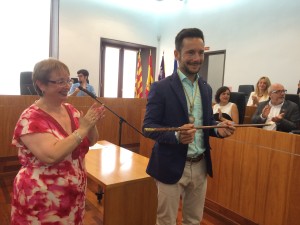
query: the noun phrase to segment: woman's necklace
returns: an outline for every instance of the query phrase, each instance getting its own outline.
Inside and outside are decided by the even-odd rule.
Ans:
[[[192,98],[192,103],[183,84],[182,82],[182,84],[184,91],[189,103],[189,121],[190,123],[194,123],[195,122],[195,118],[192,113],[193,111],[194,106],[195,98],[197,91],[198,85],[196,81],[196,85],[194,94],[192,96],[193,100]]]

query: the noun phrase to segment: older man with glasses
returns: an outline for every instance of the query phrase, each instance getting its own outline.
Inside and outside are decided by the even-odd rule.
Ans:
[[[262,129],[271,130],[275,130],[279,131],[288,132],[299,128],[300,116],[299,108],[297,104],[291,101],[285,99],[285,95],[287,91],[285,89],[283,85],[278,83],[274,83],[269,87],[268,91],[270,99],[268,101],[260,102],[252,118],[252,123],[262,124],[267,123],[272,125],[266,126]]]

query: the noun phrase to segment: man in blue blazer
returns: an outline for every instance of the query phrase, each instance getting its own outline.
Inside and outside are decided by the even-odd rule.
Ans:
[[[235,129],[230,122],[225,122],[229,128],[207,129],[196,129],[195,126],[203,126],[216,125],[216,121],[213,119],[212,106],[212,89],[207,83],[199,77],[198,73],[204,60],[204,39],[202,31],[196,28],[190,28],[184,29],[178,33],[175,39],[175,48],[174,55],[179,64],[178,69],[170,76],[158,82],[153,83],[150,90],[144,121],[143,128],[158,128],[181,127],[180,131],[176,132],[172,131],[162,132],[148,132],[144,130],[144,134],[148,137],[156,141],[153,149],[147,169],[147,173],[155,179],[157,184],[158,194],[157,225],[176,225],[176,220],[180,198],[182,198],[182,203],[183,225],[199,225],[202,218],[206,191],[206,177],[207,173],[212,176],[212,165],[210,155],[209,135],[215,136],[226,137],[231,135]]]
[[[252,123],[262,124],[267,123],[272,125],[263,127],[263,129],[270,130],[275,130],[285,132],[289,132],[293,130],[299,129],[300,116],[299,107],[296,103],[285,99],[285,95],[286,91],[283,85],[278,83],[275,83],[270,86],[268,90],[269,94],[270,100],[259,103],[258,107],[252,117]]]

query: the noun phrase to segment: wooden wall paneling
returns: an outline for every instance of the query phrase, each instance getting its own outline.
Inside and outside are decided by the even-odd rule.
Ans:
[[[292,153],[299,156],[300,154],[300,135],[295,135],[295,139],[293,141]]]
[[[263,212],[265,203],[264,196],[266,195],[267,187],[264,183],[265,177],[269,176],[266,172],[268,168],[269,157],[270,149],[262,149],[255,144],[259,142],[261,129],[253,128],[249,128],[247,129],[238,129],[237,134],[238,137],[236,141],[241,143],[244,147],[242,158],[242,164],[240,186],[239,188],[240,190],[239,207],[238,212],[248,218],[258,221],[258,218],[261,214],[255,217],[257,210]]]
[[[146,103],[146,99],[133,99],[111,98],[99,98],[101,102],[102,102],[113,111],[124,119],[130,124],[140,131],[141,131],[141,120],[140,122],[141,114],[141,108],[144,108]],[[119,118],[112,113],[108,110],[106,110],[106,115],[102,127],[98,127],[101,132],[98,133],[103,135],[103,139],[107,140],[115,144],[118,144],[119,136]],[[140,142],[139,138],[139,133],[132,128],[123,121],[122,128],[122,144],[127,144],[138,143]]]
[[[13,134],[16,123],[19,118],[20,114],[24,111],[24,109],[33,103],[38,98],[36,97],[31,96],[27,96],[24,98],[19,98],[16,96],[9,96],[5,97],[1,96],[0,101],[0,119],[1,123],[0,130],[0,142],[2,146],[0,152],[0,157],[12,156],[16,156],[17,154],[17,148],[13,147],[11,144]]]
[[[239,183],[233,183],[240,178],[240,162],[241,154],[239,150],[240,146],[235,141],[227,140],[229,141],[224,141],[222,150],[222,154],[220,162],[219,179],[219,186],[221,183],[222,187],[218,189],[218,202],[224,206],[234,211],[237,211],[238,207],[237,199],[239,198],[239,189],[233,188]]]
[[[290,173],[289,186],[289,190],[287,194],[286,214],[285,219],[285,225],[298,224],[300,220],[300,215],[299,217],[300,209],[300,180],[299,176],[300,166],[300,155],[298,154],[292,158]],[[297,139],[300,140],[300,137]],[[300,148],[297,149],[300,150]]]
[[[255,213],[256,205],[257,185],[258,172],[259,168],[258,148],[250,146],[245,146],[243,152],[242,159],[241,157],[242,166],[241,170],[239,187],[238,187],[240,194],[238,201],[239,203],[238,210],[237,212],[241,213],[248,218],[253,218]]]
[[[246,106],[244,121],[244,124],[251,124],[252,115],[253,115],[257,107],[253,106]]]
[[[144,136],[140,135],[140,147],[139,154],[140,154],[146,157],[150,158],[152,151],[152,149],[155,143],[155,141],[151,139],[143,137]]]
[[[140,147],[139,154],[140,154],[146,157],[150,158],[155,141],[149,138],[143,137],[145,136],[140,135]],[[141,113],[141,130],[142,128],[142,127],[144,119],[146,109],[144,108],[142,108]]]
[[[271,149],[263,147],[249,145],[249,154],[251,154],[251,149],[253,149],[254,153],[257,157],[257,174],[255,186],[255,192],[250,194],[245,192],[245,195],[248,195],[248,198],[253,198],[255,201],[255,209],[253,217],[252,216],[252,214],[249,214],[250,218],[253,218],[254,221],[263,221],[265,216],[266,202],[266,198],[268,191],[268,187],[269,187],[266,181],[269,175],[270,161]],[[248,214],[247,205],[241,205],[243,213]]]
[[[288,189],[289,171],[290,167],[289,166],[291,162],[291,155],[286,153],[272,151],[271,153],[270,162],[269,175],[266,179],[267,185],[267,193],[265,197],[266,201],[265,209],[264,214],[264,221],[260,221],[264,224],[282,225],[284,220],[284,214],[286,206],[287,194],[289,190]]]
[[[284,225],[297,224],[300,220],[300,208],[299,204],[300,200],[300,181],[299,177],[300,165],[300,135],[286,133],[274,131],[266,131],[262,129],[249,127],[250,128],[237,128],[235,134],[230,137],[222,139],[210,137],[211,153],[213,163],[214,177],[208,179],[208,185],[206,199],[214,202],[225,210],[217,209],[219,213],[227,211],[225,209],[230,210],[261,225]],[[143,146],[142,140],[141,138],[141,146]],[[145,141],[150,142],[147,138]]]
[[[220,160],[222,160],[221,155],[222,157],[223,145],[223,141],[224,140],[213,137],[210,137],[211,154],[213,169],[213,176],[212,178],[208,176],[207,182],[207,186],[208,186],[206,195],[207,197],[208,198],[216,202],[218,198],[218,189],[220,174]]]
[[[300,221],[299,207],[300,193],[299,188],[300,178],[299,180],[300,159],[299,155],[292,152],[299,152],[300,136],[291,134],[254,128],[238,128],[234,135],[226,139],[211,138],[212,155],[214,174],[214,179],[208,179],[207,199],[215,202],[221,206],[262,225],[277,224],[285,225],[298,224],[294,221]]]
[[[272,143],[271,148],[278,151],[282,151],[290,153],[294,150],[296,138],[297,138],[297,135],[293,135],[289,134],[289,133],[272,131],[273,136],[274,135],[272,139]]]
[[[0,142],[2,143],[2,147],[0,151],[0,157],[5,157],[16,156],[17,154],[16,148],[11,146],[11,140],[15,125],[19,117],[23,110],[32,104],[40,97],[36,96],[18,96],[0,95]],[[110,98],[99,98],[102,102],[113,110],[131,124],[139,130],[141,129],[141,109],[146,107],[146,99],[132,99]],[[107,110],[106,116],[103,121],[99,122],[97,125],[99,131],[100,139],[104,139],[118,145],[118,136],[119,122],[118,118]],[[136,144],[140,142],[140,135],[123,122],[122,139],[122,144]],[[69,97],[68,101],[79,110],[85,113],[88,109],[95,101],[95,100],[89,97]]]

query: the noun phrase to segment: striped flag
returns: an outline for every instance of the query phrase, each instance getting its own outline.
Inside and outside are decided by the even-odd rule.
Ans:
[[[135,98],[143,98],[143,90],[142,75],[142,71],[141,60],[140,51],[138,52],[137,67],[136,74],[135,91]]]
[[[162,59],[160,67],[160,72],[158,78],[159,81],[165,78],[165,72],[164,57],[164,52],[163,54]]]
[[[148,97],[148,93],[149,95],[151,85],[154,81],[153,76],[152,61],[151,50],[150,51],[149,59],[148,70],[148,75],[146,85],[146,92],[145,90],[146,97]]]

